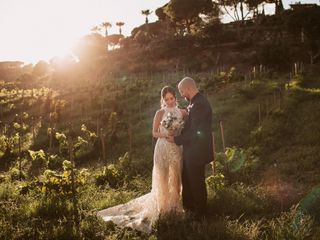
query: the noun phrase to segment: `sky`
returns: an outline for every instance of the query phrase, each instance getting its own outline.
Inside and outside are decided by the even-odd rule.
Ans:
[[[71,53],[71,49],[78,39],[89,33],[91,28],[106,21],[111,22],[114,26],[109,30],[109,34],[118,33],[118,28],[115,23],[121,21],[125,23],[122,29],[123,34],[127,36],[130,35],[132,29],[144,23],[146,17],[141,14],[141,10],[149,9],[153,11],[149,18],[150,22],[156,21],[158,17],[153,13],[157,8],[162,6],[170,0],[67,0],[0,0],[0,28],[1,32],[0,41],[0,61],[10,61],[19,60],[28,63],[35,63],[40,60],[48,60],[55,56],[63,56]],[[283,0],[284,8],[289,8],[289,4],[298,1]],[[300,0],[301,3],[320,3],[320,0]],[[274,7],[270,6],[265,10],[272,12]],[[223,22],[227,21],[226,17]]]

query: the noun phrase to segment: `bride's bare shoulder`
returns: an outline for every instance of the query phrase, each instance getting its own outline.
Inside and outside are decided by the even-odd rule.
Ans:
[[[161,119],[163,115],[165,111],[165,110],[161,108],[162,109],[158,109],[155,114],[155,117],[161,117]]]

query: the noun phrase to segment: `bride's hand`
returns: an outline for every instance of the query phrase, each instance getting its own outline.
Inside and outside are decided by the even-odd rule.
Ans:
[[[173,136],[175,135],[174,131],[172,131],[168,130],[167,136],[170,136],[168,137]]]
[[[174,137],[173,136],[169,136],[165,138],[167,139],[166,140],[169,142],[174,143]]]

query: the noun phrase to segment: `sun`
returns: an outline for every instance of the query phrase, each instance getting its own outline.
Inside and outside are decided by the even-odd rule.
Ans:
[[[3,47],[1,59],[16,60],[21,60],[30,63],[35,63],[40,60],[44,60],[48,61],[52,58],[56,56],[60,57],[72,54],[72,49],[77,40],[86,34],[89,34],[93,23],[86,20],[84,12],[87,7],[86,5],[76,4],[75,0],[64,1],[58,0],[54,1],[44,0],[31,0],[29,1],[19,1],[7,2],[7,5],[16,3],[16,6],[6,6],[11,9],[10,16],[7,24],[3,24],[4,26],[3,32],[9,32],[11,33],[1,37],[0,44]]]
[[[126,36],[130,35],[132,29],[144,23],[145,18],[141,13],[141,9],[149,9],[153,10],[165,4],[168,0],[141,0],[137,1],[119,0],[19,0],[0,0],[0,9],[2,10],[0,16],[0,27],[1,31],[0,44],[0,61],[17,60],[34,63],[40,60],[48,60],[55,56],[60,56],[71,53],[73,45],[83,36],[89,34],[92,28],[104,22],[112,22],[112,26],[108,34],[118,33],[118,27],[114,24],[117,22],[124,22],[123,33]],[[150,17],[150,21],[158,19],[154,13]]]

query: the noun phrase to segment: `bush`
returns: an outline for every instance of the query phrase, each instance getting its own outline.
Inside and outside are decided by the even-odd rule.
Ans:
[[[220,172],[226,177],[226,182],[230,183],[234,182],[245,181],[252,184],[255,172],[259,164],[259,159],[256,155],[256,149],[251,147],[246,150],[235,147],[230,148],[226,148],[226,153],[215,153],[216,165],[216,169]]]
[[[63,166],[63,160],[64,160],[63,158],[58,156],[59,155],[50,155],[48,161],[48,169],[53,170],[62,170]]]
[[[128,152],[126,152],[123,156],[119,157],[118,161],[114,164],[109,164],[108,166],[104,166],[103,169],[102,173],[96,175],[95,178],[95,182],[97,186],[105,185],[106,183],[112,188],[117,188],[123,186],[123,184],[127,181],[132,178],[133,174],[133,172],[132,171],[128,171],[131,167],[131,163]]]
[[[290,57],[289,46],[283,43],[279,43],[272,41],[274,42],[268,42],[261,46],[261,48],[258,57],[260,62],[264,65],[273,68],[277,70],[285,70],[290,69]]]

